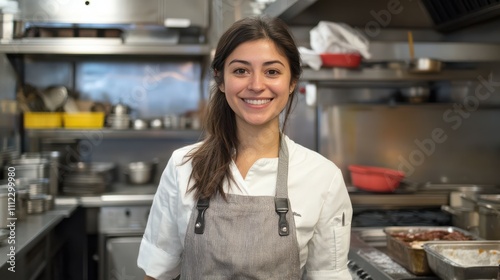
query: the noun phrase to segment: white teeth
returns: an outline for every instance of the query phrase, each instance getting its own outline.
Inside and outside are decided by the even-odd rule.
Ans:
[[[262,105],[270,102],[272,100],[270,99],[257,99],[259,100],[251,99],[244,99],[244,102],[254,105]]]

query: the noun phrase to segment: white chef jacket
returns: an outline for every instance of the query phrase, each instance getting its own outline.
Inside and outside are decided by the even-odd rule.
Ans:
[[[299,247],[301,268],[307,271],[307,279],[352,279],[347,267],[347,256],[350,244],[350,233],[352,214],[352,206],[340,169],[333,163],[321,155],[294,142],[285,136],[289,152],[288,193],[295,221],[297,238]],[[192,193],[186,194],[192,167],[190,160],[184,164],[184,156],[200,143],[184,147],[174,151],[163,173],[156,193],[154,197],[148,221],[139,251],[138,266],[144,270],[146,274],[156,279],[169,280],[179,275],[186,231],[190,216],[195,203]],[[255,162],[244,179],[233,161],[231,171],[238,186],[225,187],[228,193],[252,196],[275,196],[278,158],[261,158]]]

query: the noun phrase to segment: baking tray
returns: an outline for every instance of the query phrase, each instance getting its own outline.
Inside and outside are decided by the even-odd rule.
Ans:
[[[498,267],[500,263],[492,266],[480,262],[485,260],[485,254],[489,254],[488,250],[495,250],[497,258],[497,262],[500,262],[500,241],[443,241],[437,242],[431,241],[424,244],[423,247],[427,254],[428,263],[430,267],[440,278],[453,280],[474,279],[497,279]],[[450,251],[446,252],[447,248],[453,250],[454,257],[449,256]],[[470,255],[464,256],[459,256],[466,251],[470,252]],[[483,259],[480,258],[482,254]]]
[[[439,230],[446,231],[450,233],[455,232],[459,232],[467,236],[469,236],[474,240],[479,240],[479,237],[469,232],[456,227],[414,226],[397,226],[393,227],[385,227],[384,230],[387,240],[387,253],[391,258],[412,273],[418,276],[432,275],[434,274],[430,267],[429,267],[426,255],[426,251],[421,247],[413,247],[406,243],[390,235],[396,233],[416,233]],[[424,244],[431,241],[424,241],[421,243]],[[443,242],[441,241],[432,241],[433,242]]]

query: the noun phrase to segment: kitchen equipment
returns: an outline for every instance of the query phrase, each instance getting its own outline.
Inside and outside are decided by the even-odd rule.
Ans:
[[[102,112],[82,112],[78,113],[64,113],[63,116],[64,127],[72,129],[98,129],[104,127],[104,120],[105,114]]]
[[[479,213],[479,235],[483,238],[490,240],[500,240],[500,194],[487,194],[483,195],[479,195],[477,201],[477,205]]]
[[[54,112],[24,112],[24,127],[27,129],[43,129],[58,128],[62,127],[62,113]]]
[[[465,236],[471,239],[476,240],[480,238],[467,231],[454,227],[445,227],[410,226],[406,227],[387,227],[383,229],[386,234],[387,240],[387,253],[393,260],[400,264],[411,272],[416,275],[431,275],[432,272],[427,262],[427,258],[425,250],[422,248],[422,244],[429,241],[416,242],[412,245],[394,236],[403,234],[407,236],[414,236],[418,234],[444,231],[449,233],[448,237],[455,235],[460,234],[460,237]]]
[[[152,119],[149,124],[149,126],[153,129],[161,129],[163,126],[163,121],[161,119],[155,118],[157,119]]]
[[[128,115],[123,115],[109,114],[106,121],[107,122],[107,126],[114,129],[128,129],[130,126],[130,116]]]
[[[351,68],[355,68],[359,67],[360,63],[361,63],[362,57],[359,53],[321,53],[320,56],[322,63],[322,67],[336,67]]]
[[[442,62],[436,59],[430,58],[418,58],[411,60],[409,63],[409,72],[414,73],[437,73],[441,71],[442,67]]]
[[[148,128],[148,122],[142,119],[135,119],[133,122],[133,128],[136,130],[143,130]]]
[[[42,213],[46,211],[45,205],[47,197],[47,195],[45,194],[38,194],[40,195],[30,196],[27,201],[27,213],[30,214],[38,214]]]
[[[498,267],[500,260],[500,241],[465,241],[461,242],[430,242],[423,245],[425,252],[426,250],[428,264],[432,271],[442,279],[464,280],[465,279],[497,279]]]
[[[138,185],[143,184],[150,183],[154,177],[155,170],[157,165],[157,161],[150,162],[141,161],[137,162],[132,162],[127,165],[127,169],[125,173],[127,176],[127,181],[132,184]]]
[[[408,43],[409,49],[410,59],[408,67],[408,71],[412,73],[436,73],[441,71],[442,66],[442,62],[438,60],[430,58],[415,58],[414,45],[412,32],[410,30],[408,33]]]
[[[130,107],[122,103],[117,103],[119,104],[113,105],[111,110],[111,114],[118,115],[127,115],[131,113],[131,111]]]
[[[56,87],[50,87],[41,92],[41,97],[47,110],[51,112],[55,111],[60,108],[63,107],[68,97],[68,92],[65,86],[58,86]]]
[[[395,170],[385,168],[368,166],[356,165],[349,165],[348,168],[350,170],[352,183],[355,186],[363,190],[375,192],[394,192],[406,175],[403,172]]]
[[[414,86],[412,87],[404,88],[400,90],[401,94],[405,101],[407,101],[411,103],[422,103],[428,101],[430,96],[430,91],[429,87],[425,86]]]
[[[116,164],[111,162],[93,162],[89,163],[83,162],[78,162],[73,164],[70,164],[68,173],[64,177],[62,190],[64,194],[71,195],[93,195],[103,193],[109,187],[116,177],[115,172]]]
[[[179,120],[177,116],[178,115],[170,114],[169,115],[165,115],[163,118],[163,122],[164,128],[169,129],[175,129],[179,128]]]
[[[452,216],[452,225],[474,233],[479,235],[478,229],[479,223],[479,215],[477,211],[473,208],[461,207],[453,207],[446,205],[441,205],[441,209]]]
[[[9,215],[9,203],[8,205],[9,197],[9,187],[7,181],[0,183],[0,229],[2,228],[6,228],[8,225],[9,221],[7,218],[11,217],[11,215]]]

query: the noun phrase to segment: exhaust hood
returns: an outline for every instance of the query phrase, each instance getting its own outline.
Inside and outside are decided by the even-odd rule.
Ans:
[[[351,0],[347,1],[341,0],[277,0],[265,8],[263,13],[281,18],[291,25],[304,26],[316,26],[319,20],[342,22],[360,28],[427,28],[442,32],[450,32],[482,22],[500,15],[500,0],[413,0]]]

